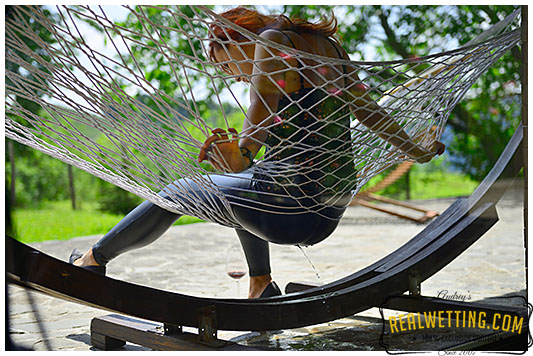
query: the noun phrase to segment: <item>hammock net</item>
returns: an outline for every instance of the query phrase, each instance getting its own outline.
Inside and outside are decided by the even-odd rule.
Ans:
[[[276,73],[255,72],[247,79],[252,82],[252,76],[297,75],[316,85],[297,100],[284,93],[283,105],[272,111],[261,125],[252,126],[249,130],[267,130],[273,139],[265,143],[250,171],[253,175],[277,184],[283,191],[269,193],[285,195],[297,190],[307,201],[301,206],[307,211],[314,211],[325,205],[347,205],[367,181],[390,166],[409,159],[405,154],[358,121],[349,111],[350,105],[378,108],[394,119],[421,146],[427,148],[442,135],[445,123],[452,109],[481,74],[504,53],[520,41],[520,32],[515,25],[518,11],[475,40],[458,49],[414,59],[384,62],[359,62],[317,56],[272,42],[233,24],[204,6],[123,7],[137,18],[139,26],[131,28],[113,22],[101,7],[63,6],[56,8],[59,20],[52,23],[39,7],[14,7],[5,24],[6,46],[6,68],[6,137],[37,149],[133,193],[167,210],[238,228],[240,224],[235,218],[223,213],[217,201],[229,209],[229,202],[207,174],[215,174],[209,165],[197,162],[198,152],[214,127],[230,128],[231,117],[238,113],[244,121],[247,106],[241,84],[233,85],[236,78],[223,70],[224,63],[214,64],[209,59],[210,30],[213,24],[224,30],[237,30],[243,37],[243,42],[264,46],[275,58],[286,63],[286,69]],[[159,74],[176,84],[175,94],[170,95],[160,88],[157,78],[148,77],[142,62],[146,56],[159,58]],[[106,52],[93,48],[79,27],[80,20],[89,23],[103,34],[108,45]],[[320,105],[334,97],[336,109],[322,117],[310,117],[312,124],[304,125],[300,122],[313,105]],[[44,42],[32,28],[33,23],[39,23],[54,37],[53,44]],[[195,199],[186,187],[188,181],[200,186],[206,199]],[[295,178],[303,175],[319,189],[307,191]],[[30,101],[42,109],[36,114],[20,104],[21,100]],[[276,134],[281,126],[294,132],[289,138],[281,138]],[[353,89],[343,85],[354,71],[361,80],[351,83]],[[168,199],[157,193],[181,178],[187,178],[167,189]],[[359,89],[373,99],[367,103],[355,94]],[[254,63],[251,59],[232,60],[236,64]],[[208,100],[215,104],[207,112],[203,106]],[[271,80],[283,92],[284,82]],[[291,119],[279,121],[281,111]],[[162,21],[154,22],[154,12]],[[259,93],[252,83],[249,90]]]

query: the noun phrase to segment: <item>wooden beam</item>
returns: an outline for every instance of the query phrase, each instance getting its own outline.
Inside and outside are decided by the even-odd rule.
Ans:
[[[495,222],[492,204],[486,204],[459,221],[436,241],[418,253],[409,255],[398,265],[392,265],[382,273],[367,271],[369,275],[360,280],[355,276],[319,288],[283,296],[260,299],[229,299],[199,298],[138,285],[99,275],[56,259],[12,239],[7,239],[6,249],[14,258],[7,258],[8,277],[50,295],[140,318],[165,323],[199,328],[202,310],[213,310],[212,324],[218,330],[274,330],[300,327],[335,320],[382,304],[387,296],[401,294],[409,289],[409,274],[419,271],[422,281],[428,278],[454,259],[487,231]]]
[[[426,214],[420,217],[414,217],[409,215],[403,214],[398,212],[369,202],[372,198],[366,199],[362,199],[354,198],[353,202],[364,207],[379,211],[404,219],[412,221],[418,223],[423,223],[439,215],[437,212],[428,210],[428,211],[418,208],[412,210],[422,211]],[[392,204],[394,204],[389,201],[393,199],[383,199],[379,198],[374,200],[383,201]],[[407,204],[395,204],[399,206],[406,207]]]
[[[91,324],[91,343],[94,347],[105,350],[113,350],[122,348],[126,342],[137,344],[154,350],[171,351],[259,351],[257,349],[218,339],[218,346],[208,345],[199,342],[197,334],[186,332],[182,332],[177,328],[171,332],[165,331],[164,325],[135,319],[120,315],[114,314],[93,318]]]

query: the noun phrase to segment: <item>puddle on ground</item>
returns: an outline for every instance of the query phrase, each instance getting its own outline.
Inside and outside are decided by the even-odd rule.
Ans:
[[[300,351],[327,351],[360,350],[364,351],[383,350],[379,345],[379,336],[381,332],[382,325],[379,319],[360,317],[352,317],[337,320],[333,322],[321,324],[303,328],[263,332],[254,332],[237,337],[231,340],[240,344],[267,350]],[[365,319],[373,319],[370,321]]]
[[[489,329],[454,329],[442,328],[408,331],[397,333],[393,335],[388,332],[388,326],[384,332],[381,318],[358,316],[354,316],[337,320],[329,323],[325,323],[303,328],[263,332],[253,332],[241,335],[230,340],[240,344],[263,350],[280,351],[401,351],[431,351],[447,349],[462,343],[471,342],[475,339],[482,337],[496,341],[497,337]]]

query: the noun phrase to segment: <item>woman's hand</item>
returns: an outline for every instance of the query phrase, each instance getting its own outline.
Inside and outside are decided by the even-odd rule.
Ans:
[[[439,141],[434,141],[430,150],[426,150],[428,151],[422,155],[418,157],[412,157],[419,163],[426,163],[430,161],[434,156],[443,154],[445,150],[445,145]]]
[[[202,147],[198,156],[198,162],[201,162],[207,159],[212,166],[216,169],[225,172],[231,172],[235,173],[243,171],[247,167],[245,159],[242,154],[238,144],[237,131],[233,128],[229,128],[228,132],[232,134],[232,138],[229,140],[228,133],[223,129],[217,128],[212,130],[212,135],[208,137]]]
[[[430,161],[434,156],[443,154],[445,150],[445,145],[439,141],[436,140],[436,131],[437,127],[433,126],[430,130],[430,134],[424,141],[430,140],[434,141],[431,144],[431,148],[429,149],[422,147],[412,152],[408,153],[408,155],[419,163],[426,163]],[[425,134],[424,132],[421,132],[412,139],[418,143],[424,138]]]

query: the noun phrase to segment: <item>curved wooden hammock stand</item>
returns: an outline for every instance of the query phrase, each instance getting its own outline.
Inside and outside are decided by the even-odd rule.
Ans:
[[[337,281],[321,286],[293,292],[282,296],[255,300],[199,298],[138,285],[98,275],[54,258],[11,238],[7,239],[6,250],[8,279],[12,282],[60,298],[164,324],[166,334],[177,333],[183,325],[199,329],[198,340],[212,346],[229,345],[215,338],[217,330],[257,331],[296,328],[334,320],[355,314],[373,307],[385,307],[398,310],[419,311],[424,308],[429,310],[443,307],[444,301],[420,296],[420,284],[440,270],[467,249],[498,221],[495,206],[507,187],[495,183],[503,173],[506,177],[517,175],[523,165],[522,148],[523,129],[521,125],[517,130],[491,171],[477,189],[470,197],[458,199],[443,213],[426,226],[424,230],[394,252],[365,268]],[[120,320],[131,320],[116,316],[114,320],[93,318],[92,333],[93,344],[102,347],[109,347],[108,341],[132,341],[126,336],[119,336]],[[179,348],[183,340],[178,337],[179,342],[171,346],[162,346],[166,341],[151,341],[144,344],[154,348]],[[462,308],[470,309],[479,307],[472,303],[466,303]],[[289,284],[287,291],[291,292],[293,285]],[[408,290],[411,296],[402,296]]]

